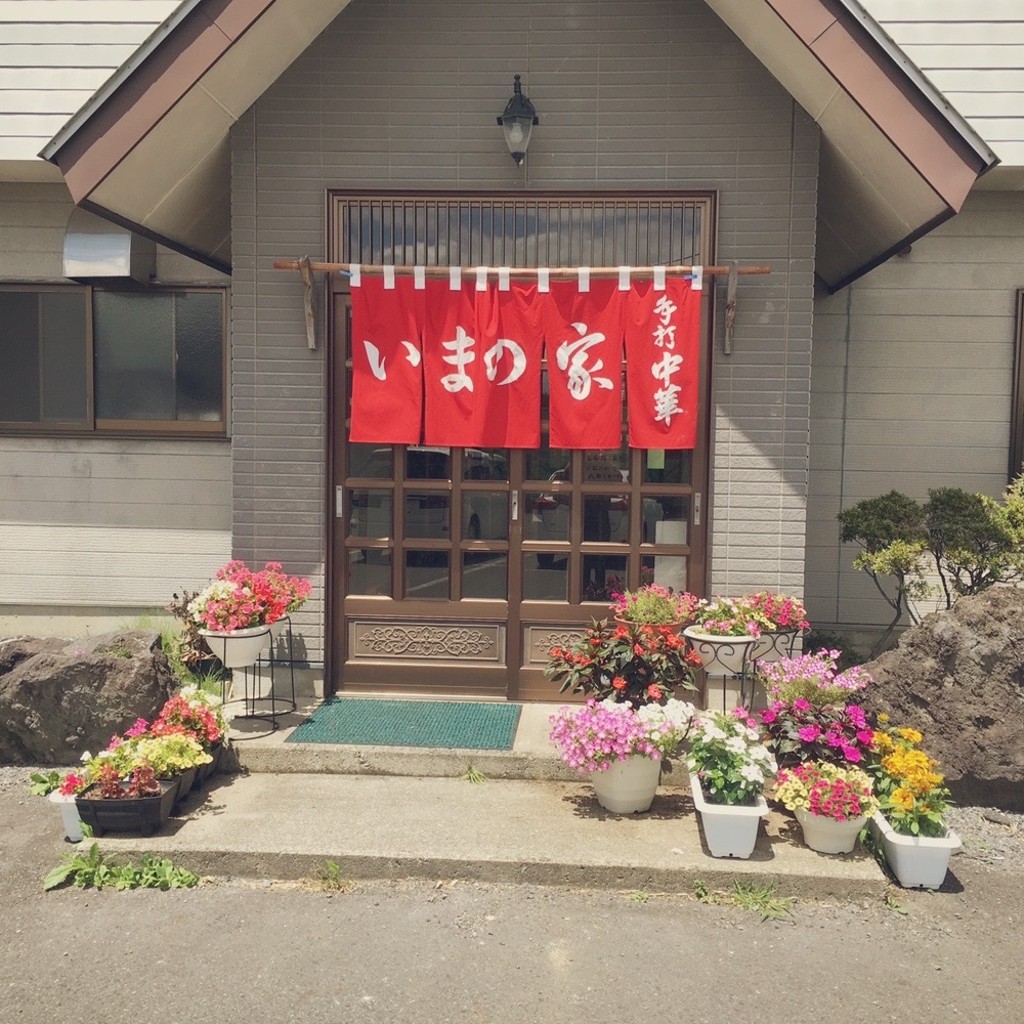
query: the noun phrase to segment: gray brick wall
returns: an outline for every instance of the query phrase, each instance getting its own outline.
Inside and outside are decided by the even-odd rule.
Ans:
[[[276,557],[323,582],[325,353],[307,351],[298,277],[270,270],[273,258],[323,255],[324,190],[330,187],[434,189],[718,189],[720,196],[718,259],[772,264],[771,277],[743,279],[733,356],[714,355],[714,417],[712,591],[733,593],[759,586],[801,592],[803,571],[817,128],[700,0],[593,0],[581,3],[472,3],[455,0],[355,0],[237,124],[233,136],[233,380],[234,542],[237,555],[257,559]],[[509,97],[512,73],[519,73],[540,117],[525,173],[510,161],[494,119]],[[320,606],[312,603],[300,623],[312,650],[318,635]]]

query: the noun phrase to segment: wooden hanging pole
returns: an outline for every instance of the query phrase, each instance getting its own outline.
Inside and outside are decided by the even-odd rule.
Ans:
[[[725,276],[732,272],[742,275],[769,275],[772,267],[765,265],[728,266],[703,266],[702,271],[705,276]],[[308,262],[308,269],[313,272],[334,273],[349,273],[350,263],[318,262]],[[551,278],[572,278],[578,275],[579,267],[552,267],[547,269]],[[618,277],[621,267],[589,267],[590,277]],[[446,266],[427,266],[422,269],[427,277],[450,277],[450,268]],[[510,277],[528,278],[537,276],[539,268],[510,267]],[[273,261],[272,266],[275,270],[301,270],[299,259]],[[664,266],[665,273],[672,275],[692,273],[695,266],[687,265]],[[642,277],[653,276],[656,267],[628,267],[631,276]],[[384,265],[359,264],[362,274],[384,274]],[[411,266],[393,266],[393,271],[399,275],[411,275],[415,268]],[[477,267],[461,267],[462,276],[475,276]],[[488,271],[497,272],[498,267],[488,266]]]

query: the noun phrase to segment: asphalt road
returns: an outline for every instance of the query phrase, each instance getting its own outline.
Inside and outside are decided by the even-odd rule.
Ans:
[[[448,882],[361,883],[350,892],[329,895],[311,885],[220,881],[188,892],[41,891],[40,879],[69,849],[58,839],[56,812],[43,800],[0,790],[0,1021],[4,1024],[271,1022],[430,1022],[545,1022],[716,1024],[925,1021],[1013,1024],[1024,1019],[1020,961],[1024,874],[958,861],[942,892],[892,892],[895,908],[882,899],[852,904],[797,903],[791,921],[764,923],[751,911],[699,902],[692,894],[611,893]]]

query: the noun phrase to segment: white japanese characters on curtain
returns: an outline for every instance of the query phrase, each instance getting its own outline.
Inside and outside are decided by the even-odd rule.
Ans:
[[[363,275],[353,279],[351,356],[353,364],[350,439],[354,442],[524,448],[540,447],[542,358],[546,357],[549,376],[550,446],[574,449],[617,449],[621,443],[623,355],[625,351],[629,445],[640,448],[683,449],[695,447],[699,356],[699,296],[686,277],[670,277],[658,288],[651,279],[631,281],[627,290],[616,280],[597,279],[582,291],[577,281],[554,281],[543,291],[536,281],[499,283],[429,278],[416,285],[412,277],[400,276],[386,282],[382,277]]]

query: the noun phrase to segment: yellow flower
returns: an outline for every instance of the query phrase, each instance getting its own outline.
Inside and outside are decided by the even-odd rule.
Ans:
[[[898,787],[890,796],[890,801],[893,806],[904,811],[909,811],[913,808],[915,801],[914,795],[903,787]]]
[[[873,745],[879,753],[886,754],[892,751],[895,746],[891,738],[887,733],[880,731],[874,731],[872,740]]]
[[[912,728],[906,727],[897,729],[896,732],[901,738],[913,744],[917,744],[921,742],[923,738],[922,733]]]
[[[883,712],[878,714],[877,719],[879,722],[884,724],[889,722],[890,718],[888,714]]]

